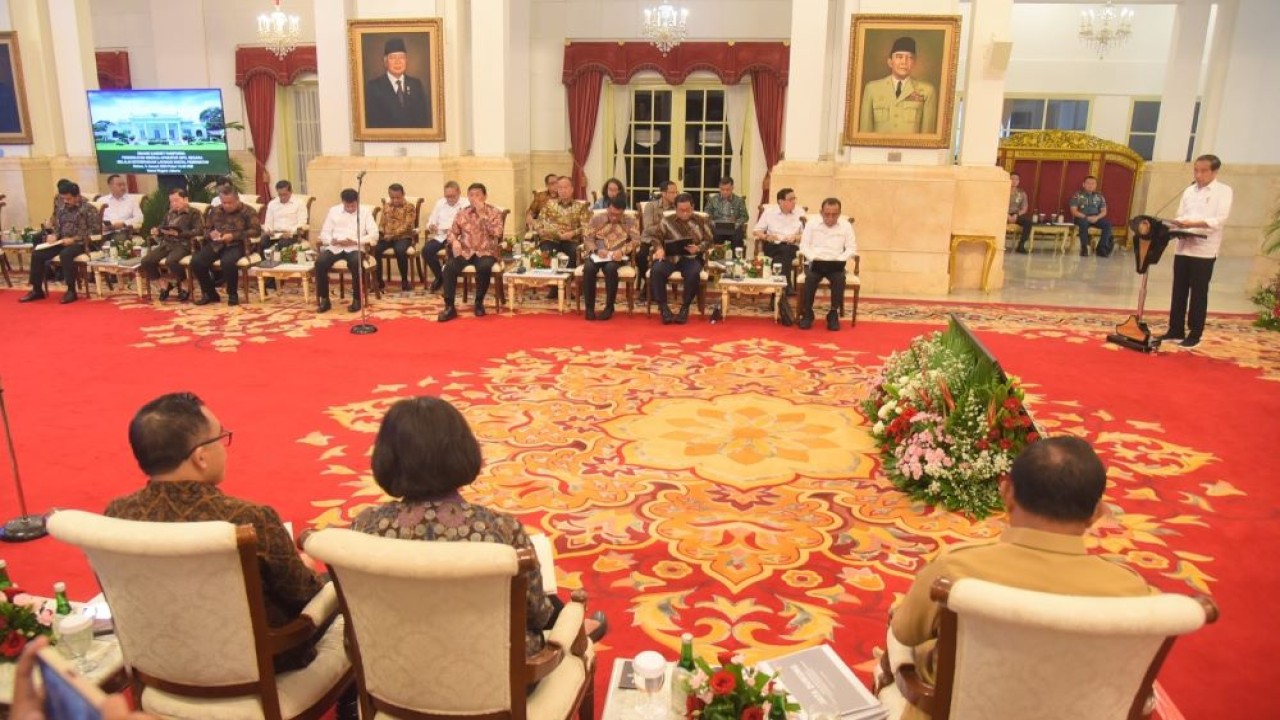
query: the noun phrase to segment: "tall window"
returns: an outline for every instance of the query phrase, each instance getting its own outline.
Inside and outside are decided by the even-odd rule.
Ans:
[[[1191,130],[1186,154],[1185,161],[1191,162],[1195,154],[1195,146],[1198,129],[1198,122],[1201,106],[1201,102],[1197,100],[1194,107]]]
[[[1150,161],[1153,157],[1157,126],[1161,105],[1160,101],[1135,100],[1132,104],[1130,125],[1127,144],[1145,160]]]
[[[1002,119],[1002,136],[1006,137],[1017,132],[1048,130],[1060,130],[1087,131],[1090,101],[1086,99],[1044,98],[1005,98]]]
[[[707,195],[718,188],[719,179],[729,174],[733,152],[727,126],[725,91],[721,88],[641,88],[632,91],[632,112],[623,149],[626,170],[624,180],[637,200],[647,199],[658,184],[670,180],[676,181],[681,190],[691,194],[698,210]]]
[[[284,178],[291,180],[295,192],[307,194],[307,167],[310,161],[320,154],[320,128],[321,116],[318,98],[318,83],[315,75],[281,88],[278,98],[281,102],[283,118],[280,142],[277,146],[279,163]]]

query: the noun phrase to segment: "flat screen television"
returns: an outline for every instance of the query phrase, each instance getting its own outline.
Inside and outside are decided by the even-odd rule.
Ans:
[[[164,175],[203,174],[225,175],[230,172],[221,89],[171,89],[167,90],[88,90],[88,100],[99,170],[103,173],[131,173]]]

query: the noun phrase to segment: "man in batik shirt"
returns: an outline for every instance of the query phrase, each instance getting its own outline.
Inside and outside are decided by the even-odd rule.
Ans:
[[[455,306],[457,278],[468,265],[475,266],[476,288],[474,311],[476,318],[485,315],[484,300],[490,283],[493,267],[498,261],[505,220],[503,213],[495,207],[487,204],[487,189],[482,183],[472,183],[468,189],[469,206],[457,213],[448,236],[453,258],[445,265],[444,291],[445,309],[438,317],[438,322],[446,322],[458,317]]]

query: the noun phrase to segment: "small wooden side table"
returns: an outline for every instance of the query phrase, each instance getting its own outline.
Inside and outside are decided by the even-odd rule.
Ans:
[[[779,306],[786,288],[786,279],[783,277],[732,279],[721,276],[718,283],[718,288],[721,295],[721,310],[723,319],[727,320],[730,313],[730,300],[733,295],[767,295],[771,297],[773,309],[772,316],[776,323],[779,316]]]
[[[123,265],[116,260],[108,260],[104,259],[90,261],[87,266],[92,273],[97,293],[101,297],[105,296],[103,280],[105,276],[111,276],[122,282],[131,277],[135,282],[137,297],[141,299],[150,294],[140,264]]]
[[[299,280],[302,290],[304,303],[309,303],[311,299],[310,289],[315,275],[314,263],[282,263],[274,267],[253,266],[249,271],[250,277],[256,277],[258,282],[259,297],[262,302],[266,302],[266,279],[270,278],[275,279],[282,289],[285,280],[294,279]]]
[[[503,279],[507,289],[506,295],[508,310],[514,314],[518,305],[523,303],[523,299],[518,292],[521,286],[547,287],[552,286],[557,287],[558,307],[559,313],[564,313],[566,309],[565,305],[568,292],[569,281],[572,276],[569,271],[556,271],[541,269],[532,269],[523,273],[509,272],[504,273]]]
[[[989,276],[997,248],[997,242],[995,236],[979,235],[952,235],[951,237],[949,261],[949,290],[954,287],[955,277],[955,265],[957,249],[961,244],[968,243],[982,244],[986,246],[980,289],[985,292],[989,290]]]

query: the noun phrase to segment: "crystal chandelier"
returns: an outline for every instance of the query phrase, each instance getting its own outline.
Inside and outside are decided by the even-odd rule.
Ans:
[[[644,24],[643,31],[644,35],[665,56],[675,47],[679,45],[687,36],[687,22],[689,11],[683,8],[677,9],[668,2],[664,2],[657,6],[644,10]]]
[[[1134,15],[1133,11],[1127,8],[1117,10],[1113,5],[1112,0],[1107,0],[1102,9],[1082,11],[1079,33],[1080,40],[1095,50],[1101,60],[1110,48],[1122,45],[1129,39],[1132,30],[1131,26]]]
[[[286,15],[280,8],[281,0],[272,0],[275,8],[271,13],[260,14],[257,19],[259,41],[281,59],[290,53],[297,45],[301,35],[299,16],[293,15]]]

